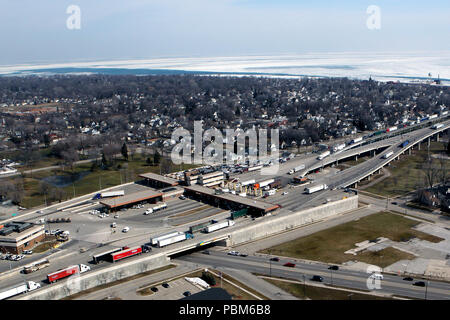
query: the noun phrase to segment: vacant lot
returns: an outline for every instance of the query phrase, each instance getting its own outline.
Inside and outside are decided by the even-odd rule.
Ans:
[[[425,182],[425,172],[422,168],[427,158],[428,154],[427,148],[425,143],[423,143],[420,151],[416,150],[413,150],[411,155],[406,154],[400,157],[400,161],[393,161],[388,168],[391,174],[391,176],[365,189],[366,191],[380,195],[392,197],[399,195],[403,195],[415,190]],[[436,154],[445,152],[446,148],[446,144],[442,142],[431,142],[430,150],[430,154]],[[450,161],[446,160],[447,169],[450,165]],[[438,161],[436,159],[436,165],[438,165]]]
[[[384,267],[402,259],[411,259],[415,256],[392,248],[388,248],[377,252],[363,252],[355,256],[343,253],[346,251],[355,247],[355,243],[361,242],[365,240],[371,240],[381,237],[385,237],[395,241],[406,241],[414,237],[434,242],[438,242],[444,239],[411,229],[420,222],[387,212],[382,212],[362,218],[357,221],[353,221],[301,238],[261,251],[264,253],[269,253],[273,255],[278,255],[332,263],[342,263],[347,261],[356,259],[360,261]]]
[[[264,279],[264,280],[301,299],[322,300],[388,300],[392,300],[392,299],[370,295],[368,294],[354,293],[342,290],[332,289],[306,285],[278,280],[268,279]]]

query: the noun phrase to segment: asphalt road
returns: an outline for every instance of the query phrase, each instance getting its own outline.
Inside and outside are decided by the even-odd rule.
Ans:
[[[338,271],[331,271],[327,269],[329,265],[323,264],[312,264],[304,263],[292,260],[282,259],[278,262],[271,262],[268,257],[254,256],[242,257],[230,256],[225,253],[211,250],[209,255],[198,253],[188,255],[177,258],[177,260],[192,262],[212,267],[212,268],[225,267],[272,276],[293,279],[302,281],[305,279],[306,283],[311,282],[312,275],[318,275],[323,277],[325,283],[352,289],[363,290],[368,290],[368,283],[374,286],[377,284],[369,279],[369,273],[360,272],[352,270],[347,270],[341,267]],[[410,281],[406,281],[401,277],[392,275],[384,274],[384,279],[380,281],[380,289],[372,289],[381,293],[413,298],[424,299],[426,294],[426,298],[432,300],[450,300],[450,284],[445,282],[429,281],[427,288],[415,286]],[[282,265],[287,262],[292,262],[296,264],[294,268],[286,267]]]

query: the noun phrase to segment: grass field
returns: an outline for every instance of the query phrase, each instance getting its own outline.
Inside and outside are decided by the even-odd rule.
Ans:
[[[404,252],[392,248],[388,248],[374,253],[367,251],[361,253],[356,256],[346,254],[343,252],[355,247],[355,243],[361,242],[365,240],[371,240],[381,237],[385,237],[395,241],[406,241],[415,237],[424,240],[435,242],[443,241],[443,239],[418,231],[410,229],[420,222],[387,212],[381,212],[325,230],[279,245],[263,250],[262,253],[269,253],[273,255],[278,255],[296,258],[300,258],[331,263],[342,263],[351,260],[356,260],[385,267],[401,259],[411,259],[415,257]]]
[[[391,174],[391,176],[365,189],[367,191],[379,195],[393,197],[399,195],[403,195],[415,190],[421,185],[423,184],[425,176],[423,168],[421,169],[428,155],[426,144],[422,144],[421,150],[413,150],[411,155],[406,154],[400,157],[400,161],[393,161],[389,167],[387,167]],[[446,144],[442,142],[431,142],[430,150],[430,154],[437,154],[445,151],[446,147]],[[447,161],[447,167],[450,167],[450,161]]]
[[[298,298],[302,299],[321,300],[389,300],[393,299],[366,294],[350,292],[342,290],[327,288],[306,285],[278,280],[268,279],[263,279],[266,281],[274,285]]]
[[[160,173],[160,166],[148,166],[143,157],[136,155],[133,160],[126,161],[121,159],[116,160],[115,164],[107,170],[96,169],[91,171],[92,164],[88,163],[74,166],[73,170],[68,169],[64,170],[60,169],[55,170],[34,172],[32,175],[28,174],[23,178],[24,192],[24,196],[21,205],[27,208],[31,208],[45,204],[47,198],[47,204],[50,204],[50,197],[40,193],[39,186],[42,179],[53,176],[63,176],[69,179],[73,176],[80,173],[86,174],[84,177],[68,186],[60,188],[62,193],[62,201],[97,191],[97,190],[115,186],[124,183],[139,180],[138,175],[147,172]],[[181,169],[184,170],[194,167],[194,165],[182,164]],[[179,171],[181,166],[174,166],[172,170]],[[22,179],[22,177],[8,178],[13,181]]]

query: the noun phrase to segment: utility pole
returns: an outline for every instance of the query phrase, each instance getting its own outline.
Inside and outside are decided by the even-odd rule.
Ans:
[[[306,300],[306,277],[307,276],[303,275],[304,290],[304,297]]]
[[[429,284],[429,280],[427,280],[425,292],[425,300],[427,300],[427,289]]]
[[[272,276],[271,273],[271,258],[270,258],[269,259],[269,263],[270,271],[270,278]],[[270,257],[271,253],[271,251],[269,251],[269,256]]]

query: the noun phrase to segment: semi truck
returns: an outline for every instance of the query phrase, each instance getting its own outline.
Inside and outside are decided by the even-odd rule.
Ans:
[[[189,227],[189,232],[192,234],[196,233],[194,232],[199,232],[201,231],[207,226],[211,224],[216,222],[215,220],[212,220],[205,222],[194,225]]]
[[[320,160],[322,160],[326,157],[330,155],[330,151],[326,151],[322,153],[321,153],[317,159]]]
[[[157,245],[159,248],[164,247],[168,245],[183,241],[189,239],[193,239],[194,237],[191,233],[185,232],[186,233],[181,232],[177,235],[173,236],[169,238],[165,238],[160,240],[159,239]]]
[[[272,190],[265,191],[264,193],[264,197],[268,197],[269,196],[274,195],[276,194],[276,190],[272,189]]]
[[[254,185],[256,189],[263,188],[270,185],[272,183],[276,181],[274,179],[270,179],[268,180],[267,180],[257,183]]]
[[[436,124],[431,127],[433,129],[438,129],[443,127],[445,125],[441,124]]]
[[[397,126],[392,126],[394,127],[390,127],[386,129],[386,132],[390,132],[394,131],[398,129]]]
[[[393,151],[391,151],[389,152],[384,155],[383,156],[384,159],[386,159],[393,155]]]
[[[352,139],[350,143],[351,144],[353,144],[361,141],[364,139],[361,137],[357,137],[359,138]]]
[[[305,169],[305,165],[301,165],[299,166],[298,166],[290,170],[290,171],[287,173],[291,175],[303,169]]]
[[[245,181],[240,183],[241,186],[247,186],[245,185],[255,184],[256,181],[253,179],[251,180]]]
[[[403,143],[401,143],[400,147],[402,148],[406,147],[409,143],[409,140],[404,141]]]
[[[220,222],[207,226],[204,230],[206,233],[210,233],[227,227],[233,226],[236,223],[232,220],[227,220]]]
[[[0,300],[3,300],[17,295],[31,291],[32,291],[41,287],[42,286],[38,283],[32,281],[28,281],[24,283],[23,284],[17,285],[2,292],[0,292]]]
[[[439,116],[436,114],[434,114],[430,116],[429,117],[430,120],[433,119],[437,118]]]
[[[153,213],[167,208],[167,204],[166,203],[163,203],[156,205],[150,208],[145,211],[144,215],[152,214]]]
[[[146,253],[151,251],[151,247],[147,245],[142,245],[142,246],[130,248],[125,246],[126,247],[112,249],[93,256],[93,263],[97,264],[103,261],[114,262],[129,257],[141,254],[142,253]]]
[[[150,239],[150,241],[151,245],[155,246],[157,245],[159,240],[163,240],[164,239],[173,237],[177,235],[181,234],[181,232],[175,231],[173,232],[172,232],[155,237]]]
[[[94,201],[96,199],[100,199],[104,198],[113,197],[124,196],[125,194],[124,190],[116,190],[118,191],[113,191],[98,193],[93,197]]]
[[[111,254],[112,262],[115,262],[123,259],[126,258],[139,255],[143,253],[142,247],[140,246],[138,247],[128,248]]]
[[[56,271],[47,275],[47,279],[49,283],[53,283],[59,280],[70,276],[74,274],[77,274],[86,272],[92,269],[88,266],[83,264],[78,264],[80,265],[75,265],[67,267],[67,268]]]
[[[24,267],[23,269],[23,273],[28,274],[39,270],[47,267],[51,264],[50,263],[48,259],[42,259]]]
[[[341,144],[334,146],[333,149],[334,152],[340,151],[344,149],[346,145],[344,144]]]
[[[317,185],[309,187],[308,187],[304,189],[307,194],[311,194],[315,192],[327,189],[329,187],[325,184],[319,184],[321,185]]]

